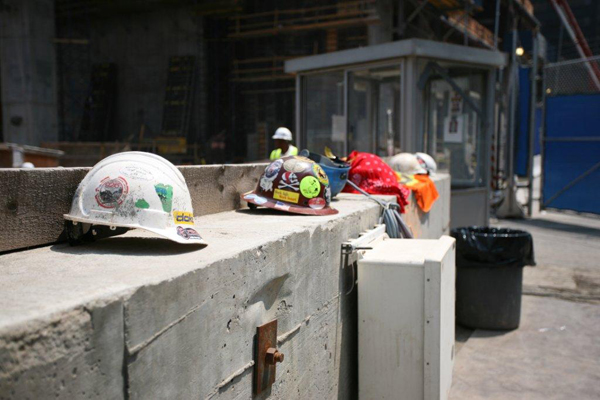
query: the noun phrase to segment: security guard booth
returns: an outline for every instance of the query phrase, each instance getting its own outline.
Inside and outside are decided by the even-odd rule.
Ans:
[[[316,152],[323,152],[325,145],[335,153],[346,155],[355,150],[374,153],[384,158],[400,152],[427,152],[435,158],[440,172],[450,173],[452,178],[451,226],[487,225],[490,205],[490,150],[495,123],[495,71],[506,64],[506,56],[501,52],[419,39],[410,39],[395,42],[301,58],[286,61],[285,72],[296,74],[296,132],[298,145]]]

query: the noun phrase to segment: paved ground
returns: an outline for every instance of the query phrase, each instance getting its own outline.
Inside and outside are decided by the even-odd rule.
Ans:
[[[543,213],[530,220],[497,220],[494,225],[527,230],[533,234],[537,265],[524,270],[524,293],[520,328],[510,332],[471,330],[457,327],[457,350],[451,400],[488,399],[600,399],[600,219],[553,213]]]

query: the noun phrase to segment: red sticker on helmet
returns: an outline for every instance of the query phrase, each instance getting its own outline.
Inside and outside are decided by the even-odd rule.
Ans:
[[[128,193],[129,189],[127,181],[123,177],[119,177],[112,179],[109,177],[104,178],[96,189],[96,200],[99,205],[104,208],[115,208],[123,202]]]
[[[310,199],[308,202],[309,207],[313,209],[319,210],[324,208],[326,204],[326,200],[322,198],[318,197],[316,198]]]

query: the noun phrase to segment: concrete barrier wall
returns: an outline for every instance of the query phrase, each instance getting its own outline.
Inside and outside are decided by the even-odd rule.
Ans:
[[[0,169],[0,224],[3,228],[0,232],[0,252],[55,243],[64,240],[63,233],[64,222],[63,215],[69,212],[74,193],[79,183],[90,169],[86,168],[42,168],[33,170],[21,169]],[[255,188],[261,174],[264,170],[265,164],[246,164],[244,165],[216,165],[193,167],[179,167],[186,180],[192,199],[194,211],[197,216],[233,210],[240,207],[239,194]]]
[[[352,283],[352,269],[340,267],[340,247],[342,243],[374,225],[379,217],[379,206],[361,196],[344,195],[334,205],[341,212],[333,216],[310,217],[285,214],[265,209],[233,211],[198,217],[196,226],[209,244],[206,248],[183,246],[136,231],[77,247],[60,244],[0,256],[2,291],[0,299],[0,399],[91,398],[195,398],[250,399],[252,395],[253,369],[253,344],[256,327],[274,319],[278,320],[279,349],[285,354],[285,362],[280,364],[270,398],[281,399],[354,398],[357,391],[356,291],[346,294]]]
[[[377,223],[380,212],[378,205],[362,196],[344,194],[332,204],[341,211],[338,215],[317,217],[292,215],[265,209],[217,212],[240,207],[238,194],[253,187],[264,167],[260,165],[242,166],[182,167],[194,200],[197,229],[210,245],[203,249],[177,245],[138,230],[75,248],[64,243],[0,255],[0,399],[91,398],[195,398],[250,399],[252,394],[254,336],[258,325],[278,319],[280,348],[287,358],[278,368],[277,379],[271,393],[261,396],[279,399],[332,398],[353,399],[357,392],[357,348],[356,291],[346,294],[352,285],[352,269],[340,267],[340,245]],[[13,184],[10,191],[27,212],[16,216],[43,225],[51,201],[38,205],[30,199],[56,198],[68,210],[71,194],[55,192],[74,190],[86,169],[50,169],[30,171],[11,170]],[[449,177],[435,181],[441,196],[429,215],[422,215],[413,197],[405,218],[420,237],[439,237],[448,226]],[[63,186],[55,184],[56,175],[64,178]],[[55,219],[62,219],[62,211],[53,213]],[[4,170],[0,178],[10,182]],[[18,232],[26,232],[26,227],[18,225]],[[27,183],[35,182],[38,186],[30,188]],[[17,195],[20,186],[26,194]]]
[[[18,169],[0,169],[0,211],[0,252],[20,249],[63,241],[64,214],[69,212],[73,196],[78,185],[90,168],[43,168],[34,170]],[[246,164],[244,165],[218,165],[187,167],[179,167],[187,182],[192,198],[194,212],[198,216],[233,210],[240,208],[240,194],[255,188],[266,164]],[[448,175],[439,175],[433,178],[441,197],[429,213],[423,213],[418,207],[412,194],[405,219],[418,238],[438,238],[447,231],[449,221],[450,181]]]

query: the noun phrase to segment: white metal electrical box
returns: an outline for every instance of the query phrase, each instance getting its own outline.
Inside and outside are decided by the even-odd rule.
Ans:
[[[452,380],[452,371],[454,363],[455,316],[455,241],[452,237],[444,236],[437,240],[388,239],[377,244],[358,261],[359,375],[359,398],[363,400],[390,399],[415,400],[435,400],[448,398]]]

